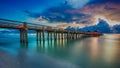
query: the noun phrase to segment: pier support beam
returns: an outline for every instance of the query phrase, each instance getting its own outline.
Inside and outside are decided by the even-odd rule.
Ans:
[[[56,41],[58,38],[58,32],[56,32]]]
[[[40,30],[36,30],[36,39],[37,41],[41,41],[41,31]]]
[[[45,40],[45,27],[43,25],[42,30],[43,28],[42,33],[42,39],[44,43]]]
[[[78,35],[77,37],[78,33],[76,31],[75,34],[75,39],[78,39]]]
[[[65,31],[64,35],[64,39],[68,38],[67,37],[67,33]]]
[[[42,37],[44,38],[42,38],[44,42],[45,40],[45,31],[43,29],[42,33]]]
[[[67,39],[71,38],[70,37],[70,32],[68,30],[67,35]]]
[[[36,40],[39,41],[39,31],[36,31]]]
[[[64,39],[64,33],[62,31],[61,36],[61,38]]]
[[[58,37],[59,41],[61,37],[60,35],[60,32],[58,32]]]
[[[74,39],[74,33],[72,31],[71,35],[71,39]]]
[[[54,31],[53,36],[54,36],[54,40],[56,40],[56,31]]]
[[[50,32],[47,32],[48,37],[47,35],[48,42],[50,37]]]
[[[52,32],[50,32],[50,39],[51,41],[53,37],[52,36]]]
[[[28,43],[28,38],[27,29],[28,31],[27,27],[27,23],[24,23],[23,26],[24,27],[20,29],[20,42],[23,43]]]

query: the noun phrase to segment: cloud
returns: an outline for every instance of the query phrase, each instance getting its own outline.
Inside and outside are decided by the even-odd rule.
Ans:
[[[67,3],[64,3],[60,5],[55,7],[52,7],[48,9],[41,13],[35,13],[28,11],[23,11],[29,15],[29,17],[31,17],[35,18],[39,20],[39,17],[43,17],[42,18],[47,20],[52,23],[56,23],[54,22],[58,23],[62,23],[60,22],[66,23],[64,22],[68,23],[71,23],[76,22],[76,26],[77,25],[81,23],[81,25],[84,24],[91,24],[89,23],[85,20],[90,20],[90,18],[91,16],[87,14],[79,13],[73,13],[72,11],[76,10],[76,8],[73,8],[72,5],[71,5]]]
[[[120,25],[114,25],[112,28],[113,33],[120,33]]]
[[[67,0],[67,2],[75,8],[81,8],[85,6],[89,1],[90,0]]]
[[[113,3],[120,3],[120,0],[90,0],[87,4],[87,5],[92,4],[101,4],[110,2]]]
[[[118,0],[96,0],[98,1],[94,0],[85,0],[83,4],[81,1],[82,0],[71,0],[67,1],[65,3],[61,4],[58,6],[53,7],[49,8],[41,13],[34,13],[26,11],[24,12],[28,13],[29,16],[37,19],[38,21],[41,16],[43,20],[44,19],[45,19],[52,23],[74,23],[75,21],[76,25],[80,24],[78,25],[82,27],[87,25],[88,26],[94,25],[97,24],[99,18],[101,18],[107,21],[109,24],[110,25],[120,24],[120,18],[119,20],[120,14],[120,10],[119,5],[120,7],[120,1]],[[70,24],[63,24],[63,26],[67,26]],[[57,25],[60,26],[62,26],[62,24]],[[77,4],[77,9],[76,7]]]
[[[82,9],[82,11],[79,11],[85,14],[87,14],[91,15],[95,18],[103,18],[104,16],[104,19],[108,20],[115,21],[119,22],[120,21],[119,17],[120,15],[120,7],[119,9],[120,4],[112,3],[106,3],[102,4],[99,4],[95,5],[97,4],[92,4],[87,6]],[[99,9],[98,10],[98,8],[99,8]],[[119,24],[120,24],[120,23],[119,23]]]
[[[120,4],[116,3],[112,3],[108,2],[109,3],[105,3],[101,4],[103,3],[99,4],[91,4],[87,5],[84,7],[79,9],[73,10],[69,10],[70,14],[71,13],[85,14],[87,16],[83,17],[83,20],[81,17],[81,21],[83,21],[85,19],[86,22],[89,23],[91,22],[91,24],[95,24],[98,20],[99,18],[103,18],[104,19],[111,25],[115,25],[116,23],[114,22],[117,22],[117,24],[120,24],[120,18],[119,20],[120,12],[120,7],[119,9]]]
[[[41,14],[40,13],[36,13],[26,10],[22,11],[27,14],[29,17],[38,18]]]
[[[65,3],[55,7],[52,7],[44,11],[42,14],[43,18],[47,18],[50,22],[66,22],[66,23],[73,23],[73,22],[76,22],[77,24],[87,24],[88,25],[88,24],[91,24],[91,22],[88,22],[88,20],[93,22],[93,20],[90,19],[91,15],[85,14],[84,13],[78,13],[76,12],[74,13],[74,10],[78,10],[81,9],[81,7],[83,7],[88,2],[88,0],[82,1],[81,0],[70,0],[65,2]],[[77,8],[74,7],[76,6]],[[78,7],[76,5],[78,5]],[[79,7],[79,9],[78,8]],[[84,3],[83,3],[84,2]],[[73,12],[72,12],[73,11]]]

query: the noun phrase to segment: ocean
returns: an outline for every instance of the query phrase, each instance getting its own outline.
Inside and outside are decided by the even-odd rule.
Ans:
[[[0,37],[0,68],[120,68],[120,35],[118,34],[106,34],[102,36],[94,37],[82,37],[78,39],[56,39],[58,40],[50,39],[48,41],[47,36],[45,40],[46,41],[36,41],[36,35],[34,34],[29,34],[29,41],[28,45],[22,44],[20,42],[19,38],[19,34],[2,34]]]

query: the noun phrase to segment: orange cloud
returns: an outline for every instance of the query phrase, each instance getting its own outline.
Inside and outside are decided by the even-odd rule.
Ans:
[[[120,25],[120,18],[119,20],[120,14],[120,7],[119,9],[120,4],[112,3],[106,3],[102,4],[92,4],[88,5],[81,9],[71,10],[66,11],[72,14],[77,13],[83,14],[90,15],[90,17],[84,17],[79,21],[88,20],[87,22],[92,25],[93,23],[94,25],[97,21],[97,19],[103,17],[107,19],[108,20],[119,22]]]

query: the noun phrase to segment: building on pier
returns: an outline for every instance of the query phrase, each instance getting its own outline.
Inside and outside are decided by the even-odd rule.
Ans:
[[[95,35],[99,35],[100,34],[99,31],[96,30],[92,33]]]

